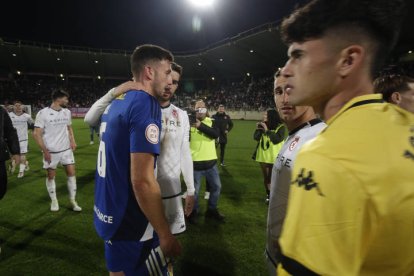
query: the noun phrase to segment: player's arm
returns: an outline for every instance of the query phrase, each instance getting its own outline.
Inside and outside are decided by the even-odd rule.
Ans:
[[[34,129],[34,121],[31,116],[32,115],[27,114],[27,120],[28,128],[32,130]]]
[[[281,142],[285,139],[286,135],[286,128],[283,124],[275,133],[275,131],[267,130],[265,133],[269,138],[273,144],[277,144]]]
[[[178,256],[181,252],[181,247],[176,239],[172,234],[164,214],[159,185],[156,181],[154,174],[154,155],[150,153],[131,153],[131,182],[136,199],[141,209],[153,227],[160,239],[160,243],[161,249],[165,255],[169,257]]]
[[[363,189],[361,182],[354,178],[352,173],[343,167],[339,162],[318,154],[307,152],[302,149],[297,158],[293,170],[286,218],[284,222],[280,242],[283,254],[282,261],[283,268],[293,275],[355,275],[359,270],[360,262],[363,258],[363,249],[364,240],[363,235],[369,230],[375,231],[375,217],[368,217],[366,195]],[[367,228],[363,230],[363,222]]]
[[[188,116],[187,114],[183,113],[183,134],[181,146],[181,171],[186,185],[187,191],[187,196],[185,200],[185,205],[184,212],[186,216],[190,215],[193,209],[195,201],[195,189],[194,185],[193,164],[191,153],[189,140],[190,130],[190,126]]]
[[[42,151],[44,156],[44,160],[50,163],[51,161],[51,157],[49,152],[44,143],[43,138],[44,127],[45,127],[43,116],[43,112],[41,110],[36,116],[34,132],[33,131],[33,136],[35,141],[38,145]]]
[[[68,125],[67,127],[69,135],[70,145],[71,149],[74,151],[75,151],[77,146],[74,135],[73,129],[71,125]]]
[[[138,90],[142,89],[141,85],[136,82],[128,81],[116,87],[111,89],[102,97],[95,102],[91,107],[85,116],[84,121],[91,126],[95,126],[99,123],[100,119],[106,108],[114,99],[130,90]]]
[[[33,136],[35,141],[38,145],[42,151],[44,156],[44,160],[50,163],[51,161],[51,156],[48,150],[45,145],[42,137],[43,135],[44,129],[39,127],[34,126],[36,127],[34,129]]]

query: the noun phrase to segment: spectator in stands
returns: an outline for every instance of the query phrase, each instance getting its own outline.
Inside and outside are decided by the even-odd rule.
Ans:
[[[286,128],[281,119],[278,113],[275,109],[269,109],[264,114],[263,121],[256,123],[256,129],[253,136],[254,140],[258,141],[255,151],[252,158],[257,162],[259,162],[263,176],[263,181],[266,193],[265,203],[269,203],[270,187],[272,168],[276,158],[283,144],[283,142],[286,136]]]
[[[217,113],[211,117],[215,120],[215,125],[216,125],[219,131],[218,143],[220,146],[220,162],[221,166],[225,166],[224,159],[225,149],[227,142],[227,135],[231,130],[233,127],[233,123],[229,115],[225,113],[225,108],[223,104],[220,104]]]
[[[408,76],[393,74],[385,75],[378,78],[374,82],[374,91],[383,95],[383,99],[388,102],[395,104],[408,111],[414,114],[414,79]]]

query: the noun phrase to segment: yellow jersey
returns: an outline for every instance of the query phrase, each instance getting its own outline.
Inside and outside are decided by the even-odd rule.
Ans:
[[[414,115],[394,105],[382,102],[381,95],[372,94],[357,97],[350,101],[332,118],[327,122],[328,126],[319,136],[300,150],[294,165],[286,219],[284,224],[280,242],[284,256],[321,275],[388,275],[414,275]]]

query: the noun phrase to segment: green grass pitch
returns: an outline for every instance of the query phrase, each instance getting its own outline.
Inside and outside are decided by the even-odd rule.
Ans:
[[[93,225],[94,176],[98,144],[95,136],[95,145],[89,145],[89,128],[79,119],[74,119],[73,124],[78,148],[75,152],[78,190],[77,200],[83,210],[80,214],[70,210],[66,185],[66,178],[62,168],[57,170],[57,194],[61,208],[59,212],[49,211],[50,202],[45,185],[45,173],[41,168],[41,153],[30,136],[29,170],[23,179],[16,179],[17,172],[9,178],[8,192],[0,204],[0,275],[107,275],[104,258],[103,243],[95,232]],[[256,145],[252,138],[256,122],[246,121],[235,121],[234,129],[229,133],[229,141],[226,152],[226,167],[219,167],[222,184],[222,190],[219,206],[220,211],[226,215],[226,223],[220,224],[200,217],[198,225],[188,225],[187,231],[178,237],[183,246],[183,255],[174,262],[174,275],[263,275],[267,274],[263,254],[264,250],[267,207],[264,202],[265,195],[260,168],[250,157]],[[202,214],[206,208],[206,200],[200,197]]]

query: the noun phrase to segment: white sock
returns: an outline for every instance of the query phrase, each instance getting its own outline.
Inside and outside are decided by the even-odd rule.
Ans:
[[[50,180],[47,177],[46,179],[46,186],[50,197],[52,201],[55,200],[57,200],[56,193],[56,189],[55,178],[54,178]]]
[[[76,177],[74,176],[70,176],[72,177],[68,177],[67,181],[67,185],[69,194],[69,198],[72,200],[75,200],[77,187],[76,182]]]
[[[24,164],[20,164],[19,167],[19,172],[24,172],[26,165]]]

